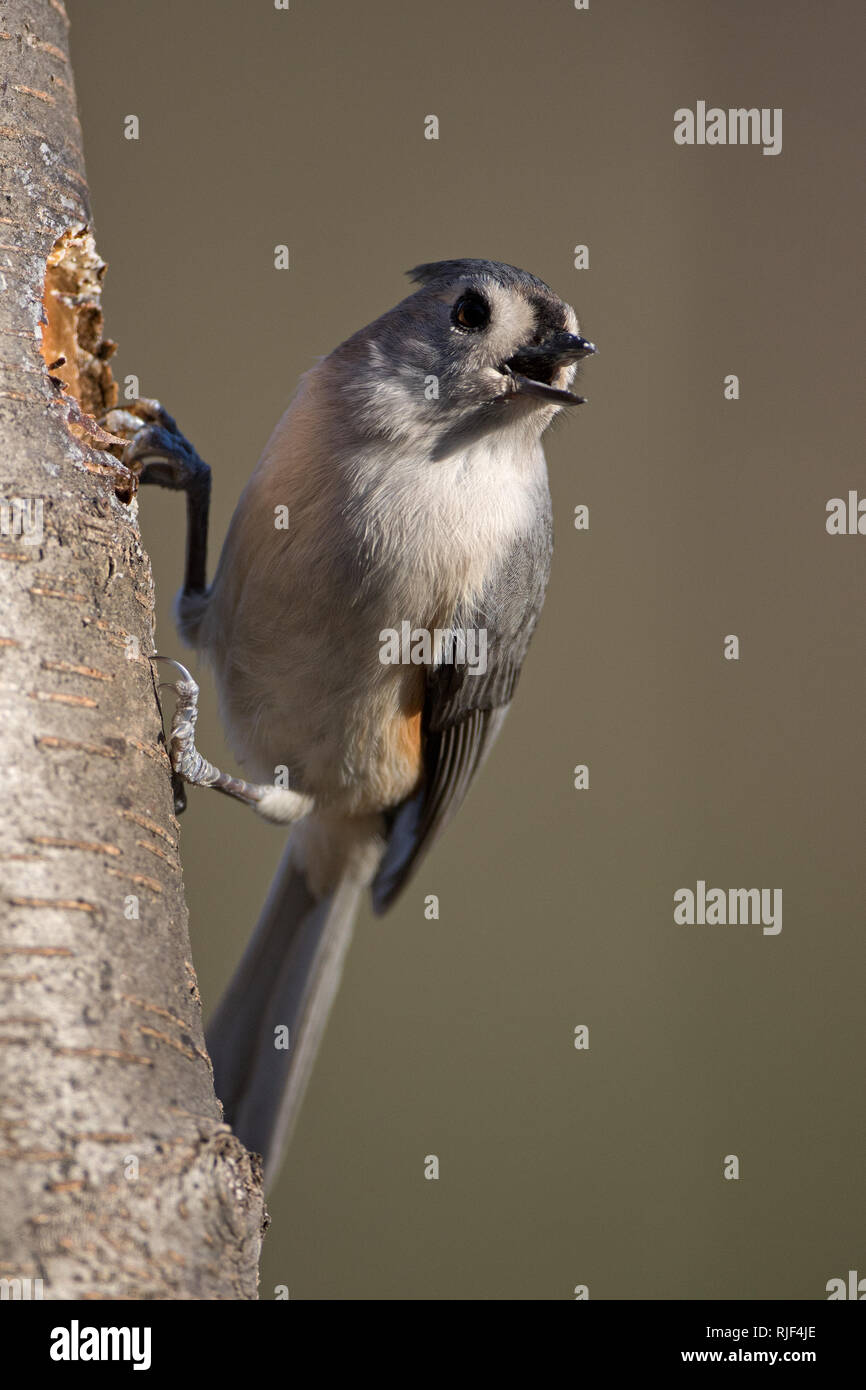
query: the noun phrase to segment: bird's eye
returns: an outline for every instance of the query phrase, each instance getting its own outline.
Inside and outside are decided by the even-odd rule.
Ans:
[[[455,326],[466,331],[478,331],[486,327],[490,319],[490,309],[488,304],[482,296],[475,292],[466,292],[457,301],[452,312],[452,321]]]

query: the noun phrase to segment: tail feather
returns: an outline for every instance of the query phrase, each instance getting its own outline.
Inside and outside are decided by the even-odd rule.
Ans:
[[[263,1155],[267,1183],[276,1175],[298,1113],[330,1010],[338,989],[363,886],[356,876],[344,875],[330,895],[318,899],[311,894],[303,873],[293,860],[291,843],[283,858],[260,919],[237,970],[210,1023],[207,1041],[214,1067],[216,1092],[223,1104],[226,1118],[247,1148]],[[277,1027],[288,1027],[288,1049],[275,1046]]]

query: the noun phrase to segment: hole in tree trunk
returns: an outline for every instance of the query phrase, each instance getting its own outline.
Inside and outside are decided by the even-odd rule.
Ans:
[[[70,429],[96,447],[107,448],[119,457],[122,452],[123,440],[115,440],[99,428],[98,419],[115,406],[118,398],[118,389],[108,362],[117,345],[103,336],[103,315],[101,305],[102,281],[107,267],[98,254],[92,233],[87,225],[79,225],[65,230],[55,243],[47,259],[43,301],[45,320],[40,350],[51,378],[78,403],[83,420],[68,419]],[[117,491],[122,500],[129,501],[132,494],[130,487],[119,487]]]

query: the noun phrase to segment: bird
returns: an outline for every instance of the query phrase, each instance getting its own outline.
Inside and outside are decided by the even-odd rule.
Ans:
[[[188,520],[185,577],[175,608],[179,635],[211,665],[228,743],[246,777],[221,772],[194,746],[199,685],[178,661],[170,752],[180,810],[183,784],[214,787],[289,830],[287,845],[257,925],[206,1032],[216,1088],[227,1121],[249,1150],[261,1155],[267,1185],[279,1172],[339,983],[359,904],[369,888],[375,913],[386,912],[458,809],[501,729],[546,595],[552,551],[552,509],[541,435],[562,410],[585,402],[570,389],[579,363],[597,350],[580,332],[576,312],[538,277],[501,261],[467,258],[425,263],[408,272],[415,289],[395,306],[347,339],[307,370],[239,498],[212,582],[205,575],[211,471],[158,401],[138,401],[108,423],[128,438],[124,458],[142,482],[186,492]]]

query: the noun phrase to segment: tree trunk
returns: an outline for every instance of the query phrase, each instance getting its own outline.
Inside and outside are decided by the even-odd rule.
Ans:
[[[0,1070],[0,1281],[0,1296],[19,1293],[60,1298],[255,1298],[264,1209],[258,1167],[221,1120],[202,1032],[200,1004],[190,952],[169,774],[152,666],[153,589],[150,566],[139,535],[134,487],[94,420],[115,398],[99,304],[102,266],[93,239],[67,40],[68,21],[61,0],[6,0],[0,7],[0,515],[0,737],[5,803],[0,839]]]

